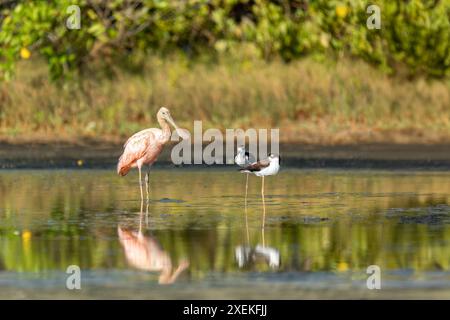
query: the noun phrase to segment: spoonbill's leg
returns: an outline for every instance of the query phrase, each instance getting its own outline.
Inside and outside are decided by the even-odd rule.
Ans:
[[[146,189],[147,203],[149,199],[149,171],[148,169],[145,176]]]
[[[142,232],[142,226],[143,210],[143,200],[141,199],[140,213],[139,224],[139,229],[138,234],[140,237],[143,233]]]
[[[147,200],[146,207],[146,226],[148,229],[148,217],[149,209],[148,211],[149,207],[149,203]]]
[[[265,222],[265,216],[266,212],[265,207],[264,190],[264,176],[262,176],[262,186],[261,190],[263,206],[263,216],[262,229],[264,232]]]
[[[141,197],[141,201],[143,201],[143,194],[142,179],[141,166],[138,166],[139,174],[139,181],[140,191]]]

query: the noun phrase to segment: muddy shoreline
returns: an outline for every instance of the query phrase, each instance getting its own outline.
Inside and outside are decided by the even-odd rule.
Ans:
[[[332,145],[333,146],[298,144],[280,144],[280,151],[283,166],[295,168],[333,168],[356,169],[415,169],[450,170],[450,144],[432,144],[428,145],[414,144],[384,144]],[[80,144],[66,143],[18,143],[0,142],[0,169],[47,169],[70,168],[113,168],[122,150],[122,144],[107,142],[92,142]],[[155,167],[169,167],[174,166],[170,160],[171,146],[166,146]],[[190,168],[194,165],[186,165]]]

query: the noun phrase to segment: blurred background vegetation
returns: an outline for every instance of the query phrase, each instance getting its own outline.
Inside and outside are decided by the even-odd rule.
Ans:
[[[0,1],[0,133],[3,137],[50,138],[66,139],[89,136],[116,139],[153,124],[155,111],[163,105],[171,109],[175,119],[189,129],[194,119],[203,120],[206,127],[279,127],[282,140],[323,143],[370,141],[427,142],[450,141],[450,0],[380,0],[376,2],[381,11],[381,29],[369,29],[366,23],[371,14],[366,11],[373,1],[295,0],[220,0],[163,1],[159,0],[114,0]],[[75,4],[80,7],[81,29],[70,30],[66,24],[72,13],[66,9]]]

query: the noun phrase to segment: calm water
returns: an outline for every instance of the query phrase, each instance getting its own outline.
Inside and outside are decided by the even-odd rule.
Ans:
[[[0,174],[0,298],[317,298],[450,297],[450,172],[395,172],[373,171],[284,170],[278,176],[266,179],[266,210],[265,230],[261,229],[263,214],[259,177],[250,177],[247,211],[244,205],[245,176],[232,170],[175,168],[154,170],[151,175],[151,199],[148,205],[140,203],[136,172],[120,179],[112,170],[4,170]],[[382,290],[368,290],[366,286],[366,267],[377,264],[382,270]],[[70,264],[81,267],[81,290],[67,290],[66,285],[66,269]]]

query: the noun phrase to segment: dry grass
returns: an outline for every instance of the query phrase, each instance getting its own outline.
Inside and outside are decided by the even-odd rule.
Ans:
[[[156,125],[155,112],[161,106],[168,106],[179,124],[190,129],[194,120],[204,120],[204,128],[254,128],[279,127],[282,140],[312,143],[392,142],[450,142],[450,83],[420,80],[411,81],[389,77],[363,63],[345,60],[335,64],[331,62],[319,63],[309,59],[289,64],[278,62],[266,63],[257,61],[223,62],[216,64],[197,63],[191,66],[183,59],[175,57],[163,59],[150,58],[139,73],[119,73],[113,78],[102,77],[84,78],[81,86],[71,82],[60,86],[50,83],[44,66],[37,61],[28,61],[19,66],[16,79],[11,82],[3,84],[0,89],[0,135],[7,140],[29,140],[44,139],[69,140],[84,137],[93,137],[116,140],[143,128]]]

